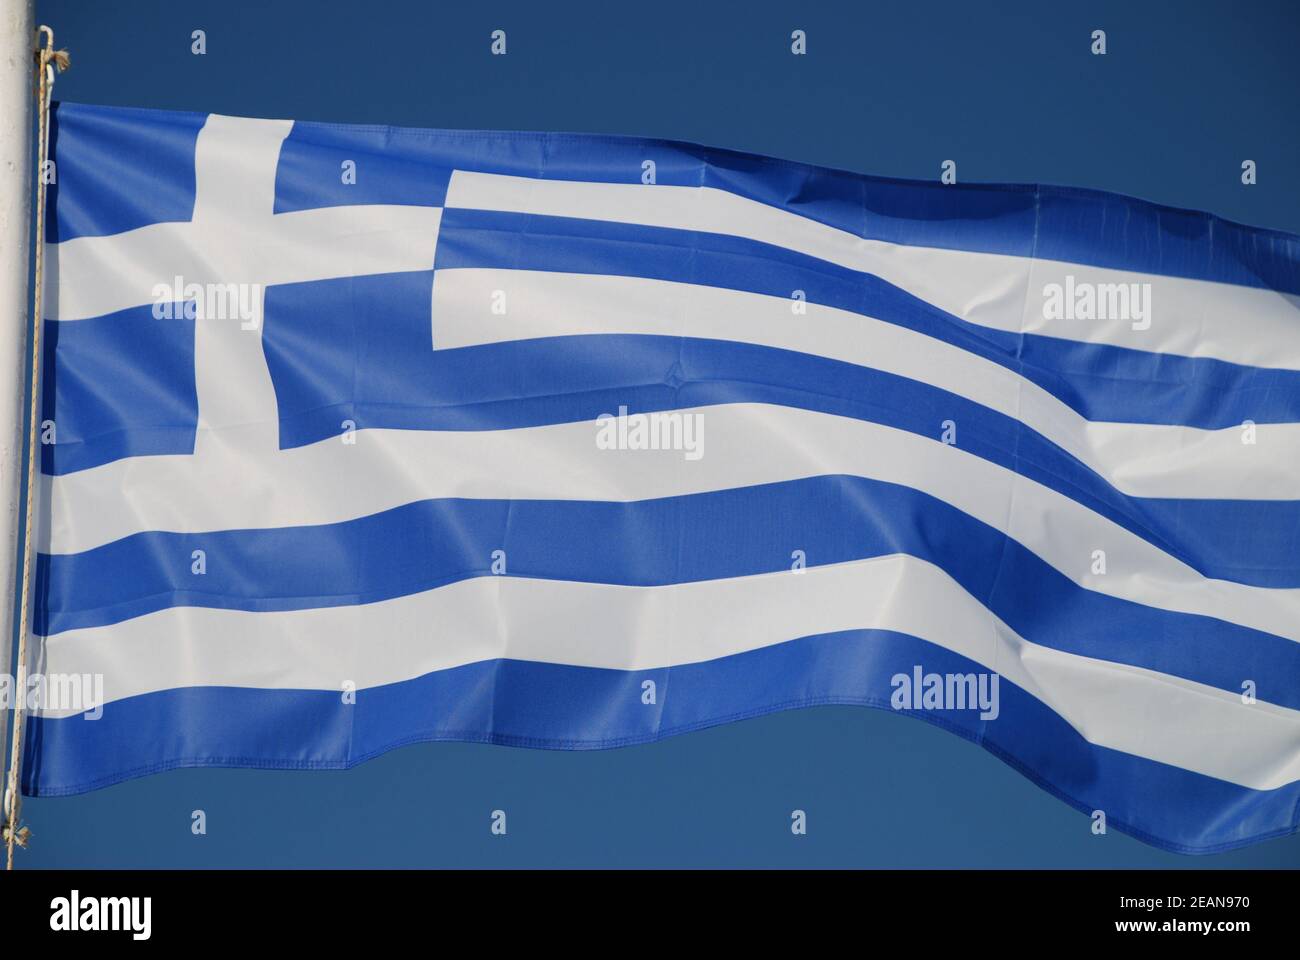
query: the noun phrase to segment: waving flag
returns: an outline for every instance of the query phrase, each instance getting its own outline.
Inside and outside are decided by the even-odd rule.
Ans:
[[[35,670],[46,678],[94,678],[92,699],[47,697],[31,721],[23,784],[31,795],[66,795],[181,765],[344,768],[407,742],[455,739],[578,750],[636,743],[775,710],[838,702],[905,710],[977,742],[1077,809],[1155,844],[1186,852],[1222,849],[1296,830],[1300,771],[1300,239],[1089,190],[890,181],[673,142],[594,136],[349,127],[61,104],[56,115],[47,302]]]

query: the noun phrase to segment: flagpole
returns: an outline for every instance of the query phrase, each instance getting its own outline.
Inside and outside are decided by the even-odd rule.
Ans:
[[[27,389],[30,240],[32,208],[32,133],[34,122],[35,95],[33,89],[35,37],[34,0],[12,0],[3,4],[0,14],[0,252],[0,403],[0,674],[12,677],[15,616],[18,592],[18,556],[22,506],[20,501],[23,453],[26,440],[23,417]],[[11,702],[0,714],[0,744],[8,745],[9,708],[22,691],[11,689]],[[7,796],[3,808],[9,809]]]

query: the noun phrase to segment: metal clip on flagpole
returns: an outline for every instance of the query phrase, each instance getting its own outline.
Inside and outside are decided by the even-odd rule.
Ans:
[[[25,695],[31,571],[32,520],[38,458],[37,435],[43,292],[44,229],[46,209],[46,163],[48,159],[49,113],[56,74],[68,68],[70,61],[66,50],[55,50],[53,30],[43,24],[36,32],[40,41],[35,51],[38,131],[37,136],[36,195],[33,312],[30,353],[30,375],[27,402],[30,411],[26,449],[27,461],[27,486],[23,532],[21,593],[14,701],[14,716],[7,787],[5,793],[6,813],[3,837],[6,844],[6,870],[13,869],[15,844],[26,847],[30,831],[19,824],[20,802],[19,777],[25,721]]]

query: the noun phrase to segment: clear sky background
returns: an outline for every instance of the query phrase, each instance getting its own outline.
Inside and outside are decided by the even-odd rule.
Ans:
[[[37,0],[37,16],[72,53],[73,68],[58,80],[57,99],[250,116],[418,126],[606,132],[684,139],[879,175],[933,179],[951,158],[962,181],[1051,183],[1104,189],[1300,234],[1300,2],[1030,2],[794,0],[610,2],[439,2],[435,0]],[[24,802],[35,841],[19,865],[44,867],[451,866],[1300,867],[1300,835],[1241,851],[1198,858],[1163,853],[1117,833],[1095,837],[1088,820],[972,744],[915,719],[860,707],[822,707],[751,720],[643,746],[580,754],[448,743],[408,746],[347,772],[179,770],[74,797]],[[508,811],[509,836],[489,835],[490,812]],[[809,835],[791,836],[790,810],[807,810]],[[808,35],[808,55],[790,55],[790,32],[799,27]],[[1239,167],[1246,158],[1258,164],[1258,185],[1242,187]],[[507,31],[508,56],[489,55],[489,34]],[[1108,55],[1089,54],[1092,30],[1107,31]],[[190,54],[192,30],[206,30],[207,55]],[[206,811],[208,835],[191,835],[190,814]]]

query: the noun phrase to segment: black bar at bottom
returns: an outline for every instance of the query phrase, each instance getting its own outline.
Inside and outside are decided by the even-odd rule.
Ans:
[[[145,942],[200,946],[285,944],[334,947],[415,938],[432,950],[452,949],[451,935],[489,946],[508,936],[540,941],[556,936],[603,942],[611,949],[686,943],[700,928],[735,942],[778,934],[841,933],[864,945],[899,936],[930,948],[947,943],[973,948],[1018,942],[1067,944],[1132,941],[1179,944],[1193,938],[1223,946],[1291,935],[1295,929],[1297,874],[1292,871],[1108,871],[620,872],[231,871],[227,872],[17,871],[0,880],[5,934],[18,941]]]

